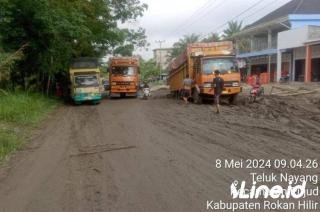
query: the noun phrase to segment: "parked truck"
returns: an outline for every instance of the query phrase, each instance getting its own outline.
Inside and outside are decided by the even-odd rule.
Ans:
[[[201,103],[203,99],[212,99],[214,95],[213,83],[214,71],[219,70],[225,82],[225,86],[222,93],[222,97],[227,97],[230,103],[235,102],[237,95],[241,92],[240,79],[240,73],[237,67],[237,64],[234,53],[233,42],[229,41],[225,41],[221,42],[201,43],[188,44],[186,49],[181,55],[174,59],[170,65],[170,71],[168,81],[171,92],[175,95],[179,95],[179,94],[183,88],[183,79],[189,78],[193,80],[192,91],[191,93],[193,101],[197,103]]]
[[[97,104],[101,101],[102,97],[101,92],[102,87],[100,81],[100,70],[98,66],[98,59],[94,58],[78,58],[73,61],[71,65],[69,73],[70,75],[70,91],[71,97],[75,104],[80,104],[86,101],[90,101]]]
[[[135,57],[114,57],[110,59],[109,64],[109,68],[110,92],[110,96],[119,95],[124,98],[127,94],[128,95],[136,97],[139,89],[139,76],[140,72],[139,65],[139,59]]]

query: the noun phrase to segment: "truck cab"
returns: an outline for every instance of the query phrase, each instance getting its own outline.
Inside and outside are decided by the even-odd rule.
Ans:
[[[195,90],[193,94],[194,99],[200,98],[196,95],[200,95],[204,98],[209,98],[213,96],[213,87],[212,83],[214,78],[214,71],[220,71],[221,76],[224,80],[224,88],[222,94],[224,96],[229,96],[232,103],[233,99],[239,93],[241,92],[240,81],[240,76],[236,61],[234,57],[230,56],[219,56],[217,57],[200,57],[200,68],[194,72],[194,77],[196,84],[198,87],[199,94]]]
[[[110,90],[110,96],[116,95],[120,95],[122,97],[126,97],[124,96],[128,95],[136,97],[139,89],[139,76],[140,72],[139,67],[139,59],[134,57],[114,57],[110,59],[109,63],[109,67],[108,72],[109,70]]]
[[[83,102],[89,101],[97,104],[101,102],[102,96],[101,91],[100,74],[100,70],[98,66],[98,59],[92,58],[78,58],[72,62],[69,73],[70,75],[70,91],[71,97],[75,104],[80,104]]]

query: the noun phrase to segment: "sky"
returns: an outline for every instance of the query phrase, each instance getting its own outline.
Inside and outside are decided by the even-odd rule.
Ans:
[[[144,3],[148,4],[148,9],[144,14],[144,16],[134,21],[127,23],[128,28],[136,28],[141,27],[146,29],[147,38],[150,45],[149,50],[141,49],[138,50],[134,53],[140,55],[145,59],[149,59],[153,57],[153,49],[161,47],[157,41],[162,41],[162,48],[168,48],[172,47],[173,43],[177,41],[185,35],[194,33],[199,34],[204,37],[212,32],[222,33],[228,21],[233,20],[243,21],[244,26],[245,25],[252,23],[281,6],[290,1],[291,0],[140,0]]]

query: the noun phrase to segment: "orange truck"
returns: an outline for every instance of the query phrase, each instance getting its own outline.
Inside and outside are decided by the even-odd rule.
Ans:
[[[136,98],[139,88],[139,76],[140,72],[139,63],[139,59],[135,57],[112,57],[114,58],[110,58],[108,72],[109,70],[110,92],[110,96],[116,95],[120,95],[121,97],[125,97],[126,95],[135,96]]]
[[[233,42],[229,41],[224,41],[222,42],[200,43],[188,44],[186,50],[181,55],[174,59],[170,65],[170,71],[168,81],[171,93],[178,95],[183,88],[183,80],[189,77],[193,81],[191,97],[195,103],[201,103],[203,99],[212,99],[214,95],[213,83],[214,71],[219,70],[225,82],[225,85],[221,96],[228,98],[229,102],[232,103],[236,101],[237,95],[241,92],[240,79],[240,73],[238,69],[234,51]]]

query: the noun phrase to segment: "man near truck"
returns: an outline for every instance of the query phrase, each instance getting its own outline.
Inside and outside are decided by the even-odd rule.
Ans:
[[[189,99],[191,96],[191,92],[193,84],[193,80],[187,75],[187,76],[183,81],[183,88],[182,95],[183,99],[187,105],[188,101],[189,103]]]
[[[220,72],[219,70],[215,70],[214,72],[214,76],[215,76],[213,80],[214,94],[214,99],[216,107],[216,113],[220,114],[220,97],[222,93],[224,86],[224,81],[222,77],[220,76]]]

